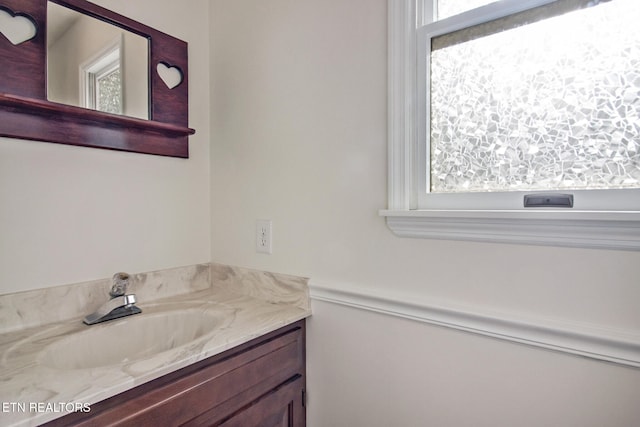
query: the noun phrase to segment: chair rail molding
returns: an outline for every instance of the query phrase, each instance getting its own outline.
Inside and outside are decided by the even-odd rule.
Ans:
[[[472,309],[433,304],[419,303],[356,288],[343,286],[339,289],[326,283],[312,279],[310,283],[310,299],[406,319],[527,345],[632,367],[640,367],[640,332],[605,328],[555,319],[531,318],[510,314],[487,312]]]

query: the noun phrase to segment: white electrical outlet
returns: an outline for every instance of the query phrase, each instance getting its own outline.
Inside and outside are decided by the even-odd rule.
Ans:
[[[258,252],[270,254],[272,253],[272,222],[269,220],[256,220],[256,251]]]

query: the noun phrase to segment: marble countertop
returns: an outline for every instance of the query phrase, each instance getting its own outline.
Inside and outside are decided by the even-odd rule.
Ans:
[[[0,426],[34,426],[67,414],[71,405],[90,405],[211,356],[215,355],[286,325],[305,318],[311,315],[306,288],[294,298],[279,299],[274,291],[272,276],[261,285],[258,273],[243,271],[239,274],[234,270],[218,266],[212,274],[219,279],[216,283],[239,282],[241,286],[217,286],[138,304],[143,312],[133,316],[91,326],[83,325],[81,317],[0,334],[0,396],[2,403],[0,410]],[[130,322],[124,328],[135,326],[134,320],[140,316],[161,316],[164,311],[186,311],[215,313],[219,320],[210,332],[205,332],[196,339],[165,351],[143,355],[111,365],[98,364],[78,369],[60,368],[43,356],[43,351],[63,339],[77,333],[87,334],[96,328],[108,328],[118,322]],[[271,295],[265,298],[263,292]]]

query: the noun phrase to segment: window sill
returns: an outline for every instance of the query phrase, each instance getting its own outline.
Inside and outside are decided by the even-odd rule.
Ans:
[[[640,211],[569,211],[547,210],[523,211],[493,210],[381,210],[380,215],[386,217],[387,224],[394,233],[401,237],[506,243],[623,250],[640,250]]]

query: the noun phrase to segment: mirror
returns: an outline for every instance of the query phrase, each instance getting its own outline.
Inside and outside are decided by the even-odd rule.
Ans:
[[[196,132],[188,126],[188,46],[186,42],[85,0],[0,0],[0,112],[0,136],[176,157],[188,158],[188,137]],[[104,30],[95,30],[96,23],[104,27],[105,35],[90,49],[84,45]],[[91,25],[91,33],[81,33],[79,27]],[[62,40],[67,36],[80,44],[68,44]],[[119,63],[120,75],[111,74]],[[101,101],[100,91],[108,95]],[[84,66],[86,77],[80,71]]]
[[[114,114],[118,114],[145,119],[149,119],[148,86],[148,42],[146,38],[68,8],[49,1],[47,7],[47,96],[50,101],[81,107]]]

